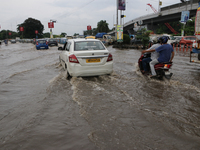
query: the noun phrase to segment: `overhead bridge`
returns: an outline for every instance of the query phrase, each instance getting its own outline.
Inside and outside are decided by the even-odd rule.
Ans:
[[[198,1],[200,0],[191,0],[183,3],[179,3],[161,8],[160,12],[147,15],[139,17],[125,23],[123,27],[124,33],[132,33],[134,30],[134,24],[137,23],[137,24],[142,23],[141,26],[144,26],[148,29],[146,30],[151,30],[155,32],[156,32],[157,24],[165,23],[167,22],[171,22],[179,20],[180,22],[181,18],[181,15],[182,11],[190,11],[190,18],[193,17],[195,17],[198,6]],[[114,35],[115,31],[112,31],[107,34]]]

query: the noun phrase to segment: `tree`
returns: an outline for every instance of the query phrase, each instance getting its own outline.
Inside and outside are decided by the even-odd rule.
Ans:
[[[39,38],[43,37],[43,33],[44,27],[39,20],[33,19],[34,18],[30,18],[26,19],[23,23],[18,25],[17,30],[18,31],[20,35],[22,35],[22,31],[21,33],[19,28],[22,27],[24,28],[23,35],[24,38],[34,38],[36,37],[35,30],[39,31],[38,32],[38,34],[37,34]]]
[[[62,32],[60,36],[63,37],[64,37],[68,34],[66,33]]]
[[[169,34],[173,34],[173,33],[163,22],[162,24],[158,24],[158,26],[156,32],[157,34],[161,34],[165,33]],[[180,36],[181,32],[182,24],[178,21],[174,21],[176,22],[169,22],[170,26],[176,31],[179,33]]]
[[[74,36],[78,36],[80,34],[78,33],[74,33]]]
[[[109,27],[107,26],[110,24],[106,23],[106,20],[101,20],[101,21],[97,23],[97,32],[106,32],[106,33],[110,31]]]
[[[137,32],[136,39],[138,39],[142,41],[142,44],[144,48],[148,45],[149,41],[149,36],[152,31],[148,30],[147,32],[146,28],[143,28],[141,29]]]
[[[194,35],[195,31],[195,18],[190,19],[192,20],[188,20],[185,26],[184,30],[185,36],[188,35],[189,36],[190,35]]]
[[[43,36],[45,38],[49,38],[50,37],[50,33],[48,32],[46,33],[44,33]]]
[[[126,44],[130,44],[130,39],[129,35],[125,34],[123,34],[123,43]]]
[[[7,39],[7,38],[12,39],[14,39],[19,36],[17,32],[15,32],[8,30],[2,30],[0,33],[0,40]],[[9,31],[11,34],[12,35],[9,35]]]

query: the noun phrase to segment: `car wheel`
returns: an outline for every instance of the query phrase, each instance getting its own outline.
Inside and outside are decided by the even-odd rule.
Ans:
[[[61,63],[61,59],[59,55],[59,63]]]
[[[198,60],[200,60],[200,54],[198,54]]]
[[[67,69],[67,65],[65,63],[65,69],[64,67],[65,72],[64,76],[66,79],[70,79],[71,77]]]

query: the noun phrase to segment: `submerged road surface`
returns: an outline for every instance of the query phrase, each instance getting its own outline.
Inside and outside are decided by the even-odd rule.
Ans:
[[[200,64],[189,63],[189,57],[179,56],[175,56],[172,72],[174,73],[171,80],[160,81],[148,78],[143,76],[138,69],[137,62],[141,52],[140,50],[119,50],[108,47],[114,58],[114,71],[112,75],[108,75],[96,77],[73,77],[70,79],[66,79],[66,73],[59,64],[58,56],[60,52],[56,47],[52,47],[48,50],[36,50],[33,44],[23,43],[15,43],[17,44],[2,45],[0,49],[0,149],[3,150],[107,150],[200,150]]]

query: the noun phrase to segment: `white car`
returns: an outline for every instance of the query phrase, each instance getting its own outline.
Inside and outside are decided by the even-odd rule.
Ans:
[[[59,46],[58,50],[62,50],[62,51],[59,56],[59,60],[62,65],[67,71],[70,76],[95,76],[107,74],[111,74],[113,71],[113,58],[112,56],[101,41],[96,39],[69,39],[65,44],[63,48]]]

